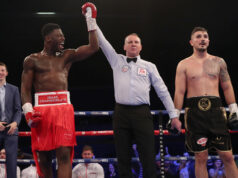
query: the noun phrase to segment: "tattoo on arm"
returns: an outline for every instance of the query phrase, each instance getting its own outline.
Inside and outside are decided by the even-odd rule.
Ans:
[[[221,68],[220,69],[220,76],[221,82],[225,82],[230,80],[230,78],[227,68],[227,66],[224,60],[222,59],[221,58],[220,64]]]

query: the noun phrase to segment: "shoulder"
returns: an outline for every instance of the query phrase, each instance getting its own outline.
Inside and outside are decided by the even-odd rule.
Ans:
[[[218,56],[210,55],[210,57],[209,58],[216,63],[217,63],[222,67],[226,67],[226,63],[224,59],[223,58]]]
[[[95,163],[95,166],[98,167],[102,167],[101,164],[97,163]]]
[[[35,53],[31,54],[25,57],[23,64],[24,69],[25,67],[29,67],[34,66],[35,62],[39,59],[40,55],[40,53]]]
[[[24,63],[30,61],[38,59],[40,55],[40,53],[33,53],[25,57],[24,62]]]
[[[178,65],[186,65],[192,61],[192,57],[190,56],[186,58],[185,58],[180,61],[179,61]]]
[[[151,62],[144,59],[140,59],[140,63],[142,63],[148,65],[155,65],[155,64]]]
[[[177,66],[177,70],[181,70],[179,71],[184,70],[187,68],[188,65],[188,67],[193,64],[191,64],[192,62],[193,61],[191,56],[190,56],[186,58],[185,58],[178,62]]]
[[[76,52],[76,49],[68,48],[70,49],[67,49],[63,50],[62,55],[66,55],[73,54]]]
[[[80,163],[76,165],[75,165],[73,169],[79,169],[85,166],[83,165],[85,164]]]
[[[140,65],[147,68],[148,69],[153,70],[151,71],[157,70],[157,68],[155,64],[149,61],[142,59],[139,60]]]
[[[12,84],[8,83],[6,83],[6,86],[15,90],[18,90],[18,87]]]

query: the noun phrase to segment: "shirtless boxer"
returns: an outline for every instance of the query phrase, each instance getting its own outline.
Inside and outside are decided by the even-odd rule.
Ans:
[[[210,54],[206,51],[209,45],[209,38],[207,30],[202,27],[195,27],[191,34],[190,44],[193,48],[193,54],[189,57],[179,62],[176,73],[175,86],[175,93],[174,100],[175,106],[178,112],[182,109],[185,92],[186,92],[185,124],[186,134],[186,147],[195,154],[195,173],[197,178],[207,178],[208,176],[206,164],[208,157],[208,149],[215,148],[223,162],[225,167],[226,177],[229,178],[238,178],[238,172],[233,158],[230,135],[227,124],[226,112],[222,105],[219,92],[219,83],[224,93],[226,102],[229,106],[230,112],[231,115],[238,114],[238,111],[232,84],[228,72],[226,62],[221,58]],[[172,127],[176,127],[180,122],[177,118],[172,121]]]
[[[42,33],[44,40],[44,49],[40,52],[32,54],[26,57],[24,61],[23,68],[21,90],[21,94],[23,106],[22,107],[28,124],[31,128],[32,136],[32,149],[38,172],[41,177],[48,178],[52,178],[52,162],[51,151],[55,149],[58,166],[57,178],[71,178],[72,174],[72,168],[73,148],[76,144],[74,118],[74,111],[73,107],[70,103],[70,99],[67,81],[69,70],[73,62],[80,61],[85,59],[97,51],[99,47],[97,37],[95,32],[96,26],[96,8],[86,4],[82,8],[85,15],[89,33],[89,44],[87,45],[81,46],[76,49],[64,49],[64,45],[65,37],[59,25],[51,23],[44,25],[42,29]],[[32,97],[31,93],[33,84],[35,91],[35,107],[32,106]]]

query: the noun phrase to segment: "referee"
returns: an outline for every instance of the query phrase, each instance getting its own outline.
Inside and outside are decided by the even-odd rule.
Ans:
[[[150,103],[149,96],[151,85],[153,86],[157,94],[163,103],[171,118],[177,118],[177,113],[170,95],[167,88],[158,72],[156,66],[150,62],[141,59],[139,54],[142,49],[141,41],[136,33],[129,34],[125,39],[124,48],[126,55],[118,54],[111,45],[105,38],[98,26],[97,29],[99,45],[111,66],[113,73],[115,96],[116,103],[113,118],[113,126],[116,152],[118,160],[119,176],[125,178],[132,178],[131,165],[131,154],[133,139],[138,147],[139,156],[143,169],[143,177],[148,178],[156,178],[154,141],[154,134],[153,119],[149,107]]]

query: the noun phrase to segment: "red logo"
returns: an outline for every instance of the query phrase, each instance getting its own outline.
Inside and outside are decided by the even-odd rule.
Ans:
[[[200,146],[205,146],[207,142],[208,139],[204,137],[202,139],[201,137],[198,141],[197,139],[197,144],[202,145]]]
[[[142,68],[138,68],[138,72],[137,70],[138,74],[138,75],[142,76],[146,76],[147,74],[147,73],[146,69]]]

